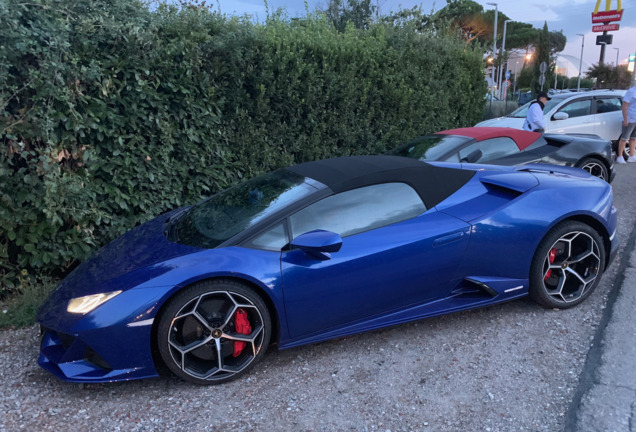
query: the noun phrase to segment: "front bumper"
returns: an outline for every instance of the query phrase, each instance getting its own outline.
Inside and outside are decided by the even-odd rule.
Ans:
[[[110,334],[106,339],[102,331],[94,331],[83,334],[68,334],[41,326],[41,344],[38,364],[43,368],[62,380],[70,382],[108,382],[147,378],[157,376],[149,345],[151,326],[144,328],[130,329],[125,339],[126,343],[121,343],[122,338],[113,338]]]
[[[69,296],[62,291],[54,291],[40,309],[37,320],[41,327],[41,344],[38,362],[41,367],[63,380],[73,382],[106,382],[139,379],[157,376],[152,350],[152,329],[159,302],[169,288],[147,287],[138,286],[133,289],[125,291],[84,315],[70,313],[66,311]],[[112,287],[106,287],[104,291],[112,291]]]

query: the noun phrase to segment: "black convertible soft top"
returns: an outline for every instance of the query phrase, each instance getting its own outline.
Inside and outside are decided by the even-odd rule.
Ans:
[[[400,182],[405,183],[413,187],[422,199],[427,208],[433,207],[454,193],[472,178],[474,171],[436,166],[410,158],[383,155],[385,156],[356,156],[335,158],[304,163],[290,167],[286,169],[300,175],[319,181],[336,193],[371,185],[392,182]]]

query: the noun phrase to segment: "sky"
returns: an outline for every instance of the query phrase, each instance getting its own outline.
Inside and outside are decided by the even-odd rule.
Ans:
[[[498,11],[507,15],[510,19],[531,24],[541,29],[546,21],[550,31],[562,30],[567,39],[565,49],[557,59],[557,63],[560,73],[566,72],[568,76],[577,76],[582,43],[582,37],[577,34],[584,34],[583,53],[583,73],[592,65],[599,62],[600,54],[600,46],[595,45],[597,33],[592,32],[591,15],[596,5],[596,0],[493,0],[491,3],[497,3]],[[636,53],[636,0],[622,0],[622,7],[624,11],[619,30],[608,33],[613,35],[613,43],[606,48],[605,64],[615,64],[617,56],[619,64],[626,64],[629,53]],[[223,13],[240,15],[247,14],[262,22],[267,16],[266,0],[210,0],[208,4],[213,5]],[[420,5],[425,13],[438,10],[446,5],[446,0],[375,0],[374,4],[378,5],[382,15],[395,11]],[[326,8],[327,0],[267,0],[267,5],[271,11],[284,7],[289,16],[304,16],[307,4],[310,11]],[[475,0],[487,10],[494,8],[487,0]],[[617,9],[619,0],[611,0],[610,9]],[[605,10],[606,0],[601,0],[600,10]]]

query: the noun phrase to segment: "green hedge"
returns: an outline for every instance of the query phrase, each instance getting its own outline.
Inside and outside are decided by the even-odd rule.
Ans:
[[[24,278],[37,273],[63,275],[71,265],[131,227],[169,209],[195,202],[246,177],[293,163],[338,155],[377,153],[421,134],[475,123],[481,119],[485,89],[480,52],[455,41],[417,32],[407,24],[396,28],[378,24],[363,32],[350,28],[340,34],[320,15],[290,20],[274,16],[261,25],[216,14],[202,8],[163,6],[150,11],[137,0],[6,0],[0,4],[0,135],[3,145],[0,155],[0,295],[9,292]]]

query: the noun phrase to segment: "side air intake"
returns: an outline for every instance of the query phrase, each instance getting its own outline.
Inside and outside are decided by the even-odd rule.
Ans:
[[[497,292],[485,283],[469,278],[465,278],[457,288],[452,291],[452,295],[457,296],[462,296],[474,298],[480,297],[489,298],[495,297],[497,294]]]

